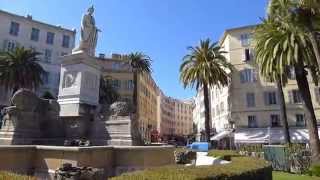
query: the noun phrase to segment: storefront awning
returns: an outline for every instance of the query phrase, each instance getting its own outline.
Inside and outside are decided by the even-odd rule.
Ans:
[[[283,143],[284,141],[284,136],[283,129],[281,128],[242,128],[236,130],[234,135],[235,141],[235,143],[269,143],[269,141],[272,143]],[[304,143],[309,141],[308,129],[304,128],[295,128],[295,127],[289,129],[291,141],[295,143]]]
[[[224,138],[230,136],[232,133],[232,131],[231,131],[225,130],[227,131],[223,131],[217,134],[210,138],[210,140],[215,141],[219,141]]]

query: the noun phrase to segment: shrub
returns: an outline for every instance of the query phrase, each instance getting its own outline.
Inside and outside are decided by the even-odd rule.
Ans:
[[[192,163],[193,160],[195,162],[197,156],[196,152],[189,150],[181,151],[183,150],[178,150],[174,151],[175,162],[178,164],[185,164]]]
[[[315,165],[311,165],[311,166],[308,173],[310,176],[316,176],[320,177],[320,164],[313,164]]]
[[[20,175],[9,172],[2,172],[4,171],[0,172],[0,180],[8,180],[6,179],[10,180],[8,179],[13,180],[36,180],[36,178],[28,176]]]
[[[236,151],[228,150],[211,150],[210,152],[209,150],[208,156],[216,157],[220,159],[230,161],[232,157],[236,157],[240,156]]]
[[[110,179],[114,180],[151,180],[155,179],[168,180],[226,180],[224,179],[233,180],[240,180],[244,179],[257,180],[272,180],[272,169],[269,163],[265,161],[246,157],[232,157],[232,163],[223,165],[200,166],[196,167],[192,166],[188,167],[180,165],[173,166],[169,166],[154,168],[147,169],[143,171],[138,171],[131,173],[126,173],[116,177]]]

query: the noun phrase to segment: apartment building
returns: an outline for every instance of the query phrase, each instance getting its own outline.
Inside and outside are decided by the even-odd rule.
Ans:
[[[227,51],[226,58],[236,68],[233,72],[230,86],[221,88],[215,87],[211,87],[210,92],[210,104],[212,125],[218,133],[212,140],[219,140],[226,136],[229,136],[231,132],[230,130],[235,128],[234,139],[236,143],[266,143],[270,142],[279,143],[283,140],[283,137],[279,103],[278,90],[275,84],[265,80],[259,75],[257,67],[254,62],[254,45],[252,42],[253,31],[256,26],[247,26],[226,30],[220,41],[220,45]],[[295,81],[294,72],[292,71],[289,73],[290,79],[284,90],[285,99],[292,141],[304,142],[308,138],[307,133],[304,109],[304,105]],[[316,115],[319,119],[320,115],[319,87],[314,86],[310,77],[310,88]]]
[[[175,133],[176,135],[185,136],[192,134],[193,130],[193,108],[194,104],[193,100],[182,100],[174,99],[174,106],[175,126]]]
[[[31,15],[21,16],[0,10],[0,45],[0,51],[10,51],[19,46],[32,49],[40,53],[40,63],[44,69],[49,75],[43,78],[44,84],[35,92],[41,96],[45,92],[50,92],[53,96],[57,96],[58,92],[60,72],[60,66],[61,62],[59,57],[71,53],[72,49],[74,48],[76,31],[64,28],[60,26],[53,25],[35,20]],[[8,105],[9,95],[4,93],[2,88],[2,91],[0,97],[0,104],[4,105]]]
[[[138,119],[140,133],[144,139],[149,140],[151,139],[151,133],[157,131],[158,123],[158,117],[160,113],[160,107],[158,104],[158,99],[160,95],[160,90],[150,74],[140,74],[138,77],[138,91],[137,98],[138,111],[139,121]],[[103,70],[102,71],[103,76],[110,79],[112,83],[112,85],[119,94],[121,100],[132,101],[133,93],[134,89],[133,74],[131,67],[126,63],[123,60],[122,56],[118,54],[114,54],[109,58],[102,54],[100,54],[98,58]]]
[[[158,118],[159,124],[158,128],[159,134],[159,135],[163,140],[167,140],[171,137],[169,136],[175,135],[176,124],[175,119],[175,101],[171,97],[167,97],[162,91],[160,94],[160,103],[161,113],[159,119]]]

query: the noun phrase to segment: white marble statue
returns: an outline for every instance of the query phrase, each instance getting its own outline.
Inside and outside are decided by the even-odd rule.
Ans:
[[[97,43],[98,36],[98,32],[100,32],[100,30],[96,27],[95,22],[95,20],[93,16],[94,11],[94,7],[92,5],[89,9],[88,7],[87,13],[83,16],[81,26],[81,37],[79,47],[74,51],[82,51],[88,54],[89,55],[94,56]]]

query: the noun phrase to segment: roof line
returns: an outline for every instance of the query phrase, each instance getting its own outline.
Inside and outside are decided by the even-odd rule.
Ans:
[[[25,20],[31,21],[37,23],[44,25],[49,26],[56,29],[68,31],[72,33],[76,33],[76,30],[74,30],[68,29],[63,27],[50,24],[36,20],[32,19],[33,18],[28,18],[24,16],[15,14],[10,12],[5,11],[1,9],[0,8],[0,13],[6,14],[7,15],[16,17],[21,18]]]
[[[249,25],[243,26],[232,28],[226,29],[221,37],[220,36],[219,45],[221,46],[227,35],[227,33],[232,31],[241,29],[252,28],[256,27],[256,26],[260,24],[252,24],[254,25]]]

